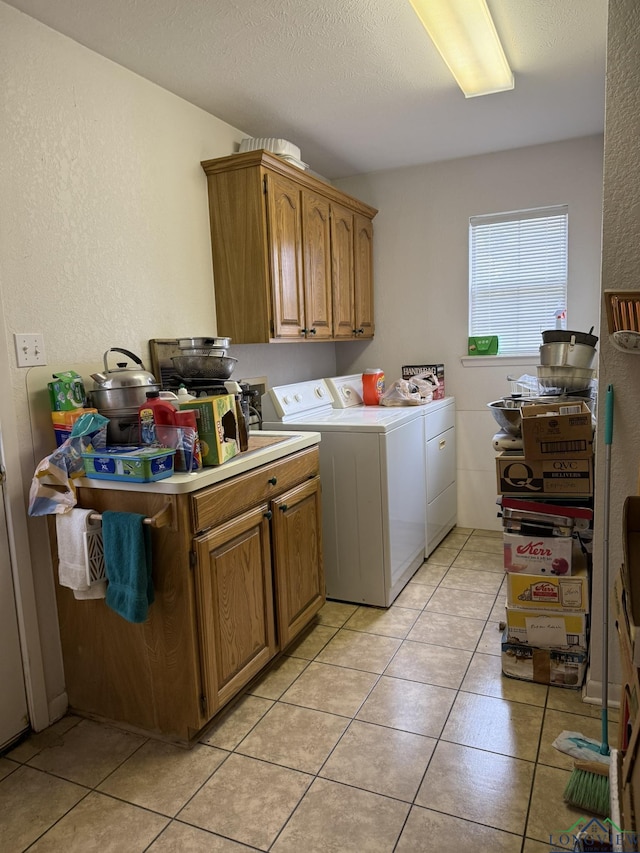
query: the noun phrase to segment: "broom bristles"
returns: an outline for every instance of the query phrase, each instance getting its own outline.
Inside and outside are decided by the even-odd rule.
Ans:
[[[563,795],[565,802],[584,811],[603,816],[609,816],[610,810],[610,785],[608,776],[597,773],[579,769],[573,769]]]

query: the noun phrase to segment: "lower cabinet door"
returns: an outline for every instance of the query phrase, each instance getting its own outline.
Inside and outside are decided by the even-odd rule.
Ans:
[[[197,604],[200,633],[200,648],[204,689],[203,706],[205,715],[210,717],[260,671],[276,653],[270,540],[269,513],[266,503],[208,532],[195,540],[197,558],[195,567]]]
[[[308,625],[325,601],[325,588],[322,555],[322,530],[320,477],[314,477],[271,501],[273,512],[273,535],[277,623],[279,646],[283,649]]]

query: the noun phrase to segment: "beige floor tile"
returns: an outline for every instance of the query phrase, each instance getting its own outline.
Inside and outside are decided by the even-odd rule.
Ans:
[[[396,601],[392,607],[386,610],[372,607],[359,607],[345,625],[346,629],[402,639],[405,638],[419,614],[414,609],[404,608]],[[427,589],[423,586],[414,585],[419,589]]]
[[[469,528],[461,527],[456,525],[450,532],[453,533],[463,535],[467,537],[474,533],[475,528]]]
[[[419,642],[405,641],[400,648],[384,673],[386,675],[445,687],[459,688],[472,656],[470,651],[431,645]]]
[[[456,695],[454,690],[407,680],[383,676],[379,681],[356,716],[359,720],[432,737],[439,737]]]
[[[485,626],[484,620],[463,618],[431,611],[424,611],[419,617],[408,635],[407,640],[427,643],[452,648],[466,649],[466,650],[474,651]]]
[[[552,746],[553,741],[564,731],[572,731],[601,743],[601,724],[600,719],[572,714],[547,708],[544,722],[538,759],[539,763],[569,770],[573,769],[574,758]],[[617,741],[617,724],[609,722],[609,742],[615,745]]]
[[[488,594],[445,588],[441,584],[425,606],[425,613],[436,612],[468,618],[487,620],[495,600],[495,594]]]
[[[372,793],[345,786],[323,779],[316,779],[272,849],[273,853],[325,853],[330,850],[342,853],[392,853],[409,809],[408,804]]]
[[[38,841],[30,850],[39,853],[88,853],[120,853],[125,850],[129,853],[142,853],[167,824],[168,819],[135,806],[92,791],[88,796],[67,814]]]
[[[317,621],[321,624],[339,628],[343,626],[357,608],[356,605],[333,601],[327,601],[317,614]]]
[[[149,853],[240,853],[254,849],[242,844],[221,837],[195,827],[184,824],[174,820],[161,834],[158,838],[148,849]]]
[[[18,769],[20,765],[13,761],[7,759],[3,757],[0,757],[0,781],[13,772]]]
[[[228,750],[233,750],[255,725],[274,704],[273,700],[251,695],[245,695],[238,702],[201,736],[200,742]]]
[[[228,753],[207,745],[197,744],[191,749],[186,749],[158,741],[148,741],[127,760],[98,787],[99,791],[170,817],[174,816],[227,757]]]
[[[522,837],[445,814],[414,806],[412,809],[394,853],[431,853],[431,851],[455,851],[455,853],[479,853],[479,851],[495,853],[520,853]]]
[[[431,588],[433,592],[448,570],[448,565],[433,564],[428,561],[421,566],[411,579],[411,583],[419,584],[423,584]]]
[[[21,766],[0,782],[0,850],[12,853],[23,850],[88,793],[87,789],[70,782],[25,766]]]
[[[593,704],[583,701],[582,696],[582,691],[552,686],[550,686],[547,701],[547,707],[580,715],[600,718],[601,714],[601,705],[597,704]],[[609,721],[619,722],[619,709],[609,707],[608,714]]]
[[[383,795],[412,802],[436,744],[436,740],[411,733],[354,720],[318,775],[332,780]]]
[[[549,842],[545,843],[528,838],[525,838],[522,853],[550,853],[550,851],[563,850],[573,850],[573,846],[569,847],[561,845],[556,842],[552,848]]]
[[[584,811],[566,804],[563,799],[563,793],[570,776],[570,771],[537,764],[526,831],[526,836],[549,844],[558,840],[564,844],[563,836],[578,821],[586,823],[590,818]],[[578,831],[579,827],[572,831]]]
[[[346,629],[341,629],[317,656],[315,661],[375,673],[382,673],[401,644],[401,639]]]
[[[470,547],[462,550],[453,563],[455,567],[492,572],[500,575],[504,575],[504,560],[503,553],[497,554],[480,551],[472,551]]]
[[[494,599],[500,587],[502,578],[498,573],[458,567],[455,563],[449,570],[441,582],[440,588],[444,587],[482,593],[492,595]]]
[[[495,655],[489,655],[476,653],[473,657],[467,673],[462,684],[462,689],[467,692],[481,694],[523,703],[544,708],[548,686],[507,677],[502,674],[501,658]]]
[[[497,597],[494,605],[488,617],[490,621],[501,623],[506,623],[506,614],[505,610],[506,606],[506,595],[500,592]]]
[[[437,586],[427,584],[419,583],[412,580],[402,591],[395,601],[393,607],[399,607],[422,610],[435,590]]]
[[[349,717],[353,717],[372,689],[378,678],[376,674],[320,663],[313,661],[307,668],[303,674],[282,697],[282,701],[289,703]]]
[[[116,728],[86,720],[83,720],[63,734],[55,744],[45,748],[27,762],[31,766],[89,787],[95,787],[102,781],[145,742],[145,738]]]
[[[316,656],[332,638],[339,629],[335,627],[321,624],[315,624],[311,630],[287,647],[286,655],[297,658],[309,660],[313,660]]]
[[[448,719],[442,736],[445,740],[531,761],[535,761],[542,724],[543,709],[495,698],[460,692],[457,697]]]
[[[179,814],[180,820],[214,832],[232,839],[264,850],[268,849],[293,811],[313,779],[311,775],[232,753],[227,760]]]
[[[524,831],[534,770],[533,763],[473,748],[440,741],[430,762],[416,799],[416,804],[431,809],[521,835]]]
[[[349,722],[347,718],[310,709],[278,702],[261,720],[236,749],[238,753],[306,772],[316,774],[344,732]]]
[[[31,733],[28,737],[7,753],[7,757],[21,763],[26,763],[34,756],[44,748],[61,744],[61,736],[80,722],[81,718],[72,714],[68,714],[41,732]]]
[[[467,541],[471,533],[469,532],[463,532],[463,528],[453,528],[442,541],[440,547],[460,550]]]
[[[283,656],[276,661],[259,680],[250,686],[247,692],[252,695],[258,696],[267,699],[277,700],[296,680],[309,664],[305,659]]]
[[[443,543],[429,555],[426,564],[428,566],[432,566],[449,567],[454,561],[458,555],[460,549],[452,547],[446,547]]]
[[[497,656],[501,656],[501,647],[502,631],[499,630],[499,622],[489,621],[485,627],[477,646],[477,651],[483,653]]]
[[[465,544],[463,551],[472,551],[493,554],[502,557],[504,549],[502,531],[496,536],[490,536],[485,533],[473,533]]]

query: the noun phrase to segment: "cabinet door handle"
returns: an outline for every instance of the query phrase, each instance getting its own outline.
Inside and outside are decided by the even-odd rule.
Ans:
[[[317,332],[318,331],[314,328],[312,328],[307,332],[311,335],[315,335]]]
[[[303,327],[300,331],[301,336],[306,336],[308,330],[304,328]]]
[[[364,329],[362,327],[357,330],[358,335],[359,334],[364,334]]]
[[[274,476],[272,476],[272,477],[268,479],[268,483],[274,486],[277,484],[277,478]]]
[[[288,510],[288,505],[284,504],[283,504],[279,506],[280,511],[285,512]]]
[[[272,519],[273,515],[271,511],[269,510],[263,514],[265,519],[270,520]]]
[[[439,442],[439,449],[442,450],[445,448],[446,444],[446,439],[441,439]]]

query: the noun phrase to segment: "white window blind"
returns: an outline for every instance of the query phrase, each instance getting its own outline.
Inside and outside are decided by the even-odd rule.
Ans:
[[[469,272],[470,291],[469,314],[469,334],[474,336],[499,335],[499,354],[510,355],[536,353],[541,343],[541,331],[555,327],[555,314],[558,309],[566,309],[567,277],[568,206],[556,206],[549,208],[470,217]]]

